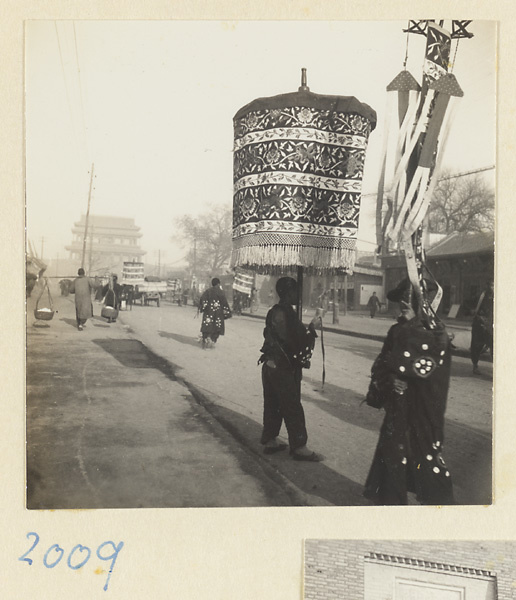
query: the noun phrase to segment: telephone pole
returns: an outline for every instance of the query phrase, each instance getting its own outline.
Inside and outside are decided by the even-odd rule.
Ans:
[[[84,268],[86,251],[86,245],[88,230],[88,225],[90,208],[91,200],[92,188],[93,180],[94,164],[92,163],[90,182],[88,198],[87,213],[86,211],[85,226],[82,253],[81,264],[81,268]]]

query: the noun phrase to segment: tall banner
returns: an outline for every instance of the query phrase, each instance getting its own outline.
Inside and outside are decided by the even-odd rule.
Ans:
[[[251,291],[254,284],[254,273],[240,269],[237,269],[235,275],[233,285],[233,289],[242,293],[249,295],[251,295]]]

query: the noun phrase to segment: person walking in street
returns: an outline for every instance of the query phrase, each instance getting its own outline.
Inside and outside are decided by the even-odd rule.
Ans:
[[[494,302],[494,283],[491,279],[487,284],[486,288],[482,293],[477,304],[474,314],[472,324],[470,353],[473,366],[473,374],[480,374],[478,363],[480,356],[485,349],[489,349],[492,359],[493,357],[493,324]]]
[[[94,299],[97,303],[101,303],[103,298],[103,291],[102,293],[103,287],[102,282],[98,276],[95,276],[93,284],[95,293],[94,295]]]
[[[250,297],[250,313],[252,314],[257,311],[258,307],[258,290],[254,287],[252,287]]]
[[[272,454],[287,448],[287,444],[282,444],[278,439],[282,423],[286,426],[291,454],[295,460],[318,462],[323,458],[307,447],[307,434],[304,411],[301,402],[301,390],[302,368],[309,368],[316,337],[315,327],[321,318],[317,315],[306,328],[297,315],[292,305],[297,303],[297,282],[291,277],[282,277],[277,281],[276,290],[279,297],[279,303],[274,305],[268,312],[264,332],[264,343],[261,349],[262,377],[264,404],[261,443],[264,447],[264,453]]]
[[[408,503],[407,492],[415,492],[417,500],[423,505],[440,505],[455,504],[450,473],[442,457],[444,438],[444,420],[450,376],[451,358],[450,339],[443,325],[439,321],[433,329],[426,328],[426,320],[420,309],[409,280],[405,279],[386,295],[389,300],[400,303],[401,313],[397,323],[390,328],[380,354],[373,364],[371,380],[365,403],[376,408],[384,408],[385,415],[373,461],[365,485],[364,496],[381,505],[403,505]],[[427,284],[427,291],[432,292],[438,289],[431,281],[424,280]]]
[[[103,300],[105,307],[110,307],[115,310],[110,311],[110,315],[105,317],[108,323],[114,323],[116,321],[120,307],[120,300],[122,288],[118,282],[117,275],[113,274],[109,281],[102,289]]]
[[[236,315],[241,316],[242,314],[242,306],[241,297],[242,295],[240,291],[234,289],[233,294],[233,313]]]
[[[87,320],[93,316],[91,295],[94,287],[90,279],[85,276],[85,272],[83,268],[79,268],[78,273],[78,277],[71,282],[69,286],[69,292],[75,295],[75,303],[77,327],[79,331],[82,331],[85,325]]]
[[[373,292],[368,301],[367,306],[369,309],[371,318],[374,318],[375,315],[377,310],[380,310],[381,306],[381,304],[376,294],[376,292]]]
[[[202,313],[201,333],[202,335],[202,348],[215,345],[220,335],[224,335],[225,331],[225,320],[230,318],[232,314],[225,295],[220,286],[220,280],[214,277],[211,282],[211,287],[206,290],[199,299],[198,312]]]

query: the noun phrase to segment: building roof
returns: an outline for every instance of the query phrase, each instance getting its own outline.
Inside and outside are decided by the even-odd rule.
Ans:
[[[140,227],[136,226],[133,218],[96,215],[89,215],[89,227],[116,229],[125,229],[139,231]],[[85,215],[81,215],[80,220],[74,224],[77,227],[85,228],[84,227],[86,219]]]
[[[494,232],[454,232],[431,247],[427,252],[428,258],[434,258],[448,256],[456,256],[470,254],[488,254],[494,252]]]
[[[356,263],[353,269],[353,272],[368,275],[377,276],[381,277],[383,272],[382,266],[376,266],[366,265],[368,266]]]
[[[413,558],[403,557],[374,552],[370,552],[365,558],[371,560],[390,563],[401,566],[405,566],[436,570],[441,571],[475,576],[489,578],[496,576],[496,572],[476,568],[449,564],[441,562],[437,562]]]
[[[359,253],[356,260],[353,270],[354,273],[358,273],[368,275],[377,276],[381,277],[383,273],[383,269],[381,265],[377,256],[373,253]]]

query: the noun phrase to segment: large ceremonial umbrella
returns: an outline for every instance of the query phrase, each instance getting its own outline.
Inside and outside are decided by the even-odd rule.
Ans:
[[[234,117],[234,177],[232,265],[249,268],[264,273],[297,271],[300,280],[303,270],[310,273],[351,273],[353,269],[360,208],[362,178],[365,154],[369,135],[376,125],[376,113],[372,108],[351,96],[332,96],[312,93],[306,85],[304,69],[302,84],[298,91],[254,100],[239,110]]]

